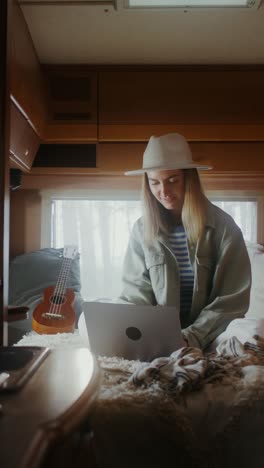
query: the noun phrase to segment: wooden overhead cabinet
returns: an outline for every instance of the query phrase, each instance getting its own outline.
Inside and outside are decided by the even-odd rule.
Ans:
[[[98,89],[99,107],[99,141],[147,141],[152,134],[157,135],[172,132],[178,132],[184,134],[188,140],[199,141],[259,141],[264,140],[264,97],[263,92],[264,70],[244,69],[196,69],[184,69],[161,71],[150,69],[146,71],[99,71]]]
[[[11,104],[11,114],[10,118],[11,122],[10,129],[10,145],[9,149],[10,157],[10,167],[18,168],[26,172],[30,170],[34,159],[40,144],[40,140],[38,136],[31,126],[29,122],[12,101]]]

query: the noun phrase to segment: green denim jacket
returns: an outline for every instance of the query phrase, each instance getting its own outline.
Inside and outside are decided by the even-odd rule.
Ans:
[[[244,316],[248,308],[249,304],[251,281],[251,272],[250,261],[241,231],[232,218],[226,213],[208,201],[208,218],[204,234],[196,245],[188,244],[190,258],[194,273],[194,282],[192,308],[188,316],[181,317],[182,332],[188,341],[190,346],[205,348],[223,331],[232,320]],[[146,245],[143,238],[143,221],[141,217],[134,225],[125,257],[123,269],[123,290],[119,299],[125,302],[147,304],[174,305],[180,308],[180,285],[178,264],[166,237],[162,235],[150,246]]]

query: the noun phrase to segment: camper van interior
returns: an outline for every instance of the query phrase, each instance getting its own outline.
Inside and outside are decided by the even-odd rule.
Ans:
[[[80,468],[184,467],[199,468],[245,467],[260,468],[264,463],[264,309],[264,33],[264,4],[257,0],[195,0],[191,1],[155,0],[0,0],[1,101],[0,124],[1,205],[0,326],[0,465],[4,468],[52,468],[56,465]],[[233,322],[207,355],[197,348],[175,351],[169,361],[145,363],[113,357],[95,357],[77,328],[83,302],[98,301],[113,302],[120,293],[123,261],[133,224],[141,215],[141,177],[126,177],[123,173],[141,167],[143,154],[150,136],[179,132],[189,141],[195,163],[208,161],[214,168],[199,174],[207,197],[234,218],[243,233],[251,263],[252,283],[249,308],[245,318]],[[67,274],[63,279],[73,294],[76,323],[49,333],[32,318],[48,287],[56,285],[62,271]]]

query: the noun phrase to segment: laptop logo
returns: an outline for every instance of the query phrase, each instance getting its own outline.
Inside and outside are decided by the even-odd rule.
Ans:
[[[128,338],[132,340],[136,341],[140,339],[142,335],[141,331],[138,328],[134,327],[128,327],[125,332]]]

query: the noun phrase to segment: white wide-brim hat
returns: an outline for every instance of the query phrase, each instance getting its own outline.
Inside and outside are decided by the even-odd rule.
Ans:
[[[133,176],[143,174],[148,171],[159,170],[157,171],[176,169],[189,169],[196,168],[200,170],[208,170],[212,169],[212,165],[202,165],[193,161],[190,148],[186,140],[182,135],[175,133],[171,133],[159,137],[151,136],[143,156],[143,166],[141,169],[125,172],[125,175]]]

